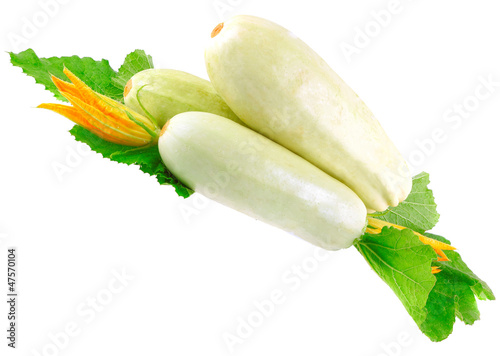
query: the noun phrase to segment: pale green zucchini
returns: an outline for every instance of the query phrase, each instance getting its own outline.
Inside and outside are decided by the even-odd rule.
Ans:
[[[165,69],[149,69],[140,72],[134,75],[127,84],[124,94],[124,100],[126,105],[135,111],[145,116],[150,116],[158,122],[158,126],[161,127],[165,124],[167,120],[180,113],[188,111],[200,111],[213,113],[230,119],[243,125],[243,123],[232,111],[217,93],[212,84],[208,81],[191,74],[177,70]]]
[[[217,91],[240,119],[252,128],[299,155],[347,185],[362,199],[368,209],[382,212],[389,206],[395,206],[406,198],[411,189],[411,176],[405,161],[372,113],[356,94],[328,65],[317,53],[285,28],[266,20],[250,16],[236,16],[215,28],[205,52],[206,66],[210,79]]]
[[[329,250],[335,250],[351,246],[354,240],[362,235],[366,224],[367,211],[361,200],[346,186],[299,156],[261,135],[228,119],[213,114],[197,112],[186,112],[173,117],[163,128],[158,143],[161,156],[165,164],[174,175],[190,188],[216,201],[255,218],[294,234],[313,244]]]

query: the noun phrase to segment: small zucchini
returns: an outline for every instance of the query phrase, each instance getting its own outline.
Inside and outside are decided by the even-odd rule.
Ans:
[[[190,188],[216,201],[255,218],[294,234],[313,244],[329,250],[335,250],[351,246],[354,240],[362,235],[366,224],[367,212],[363,203],[353,191],[315,166],[287,149],[259,134],[230,120],[214,114],[198,112],[187,112],[176,115],[162,129],[158,143],[162,159],[171,172]]]
[[[165,69],[149,69],[140,72],[134,75],[127,84],[124,93],[124,99],[126,106],[143,115],[151,117],[156,120],[159,127],[163,126],[167,120],[180,113],[188,111],[200,111],[213,113],[230,119],[243,125],[243,123],[232,111],[217,93],[212,84],[208,81],[191,74],[177,70]]]

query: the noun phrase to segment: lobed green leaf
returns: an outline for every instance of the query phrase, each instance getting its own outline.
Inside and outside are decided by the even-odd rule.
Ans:
[[[441,341],[445,339],[452,333],[454,324],[457,317],[468,325],[472,325],[476,321],[480,319],[480,313],[477,305],[476,298],[483,300],[495,300],[495,296],[489,286],[476,275],[469,268],[462,259],[459,253],[455,251],[445,251],[450,261],[444,262],[434,262],[433,265],[438,266],[442,271],[436,275],[437,280],[436,285],[429,296],[426,306],[427,314],[427,318],[420,326],[421,330],[433,341]],[[427,236],[449,244],[448,240],[438,235],[426,233]]]
[[[24,73],[34,78],[37,83],[44,85],[46,89],[53,93],[57,99],[66,102],[68,101],[59,92],[51,79],[51,74],[62,80],[70,81],[63,72],[64,66],[68,69],[95,91],[106,96],[118,101],[123,101],[123,87],[119,88],[113,81],[117,74],[105,59],[98,61],[88,57],[81,58],[76,56],[66,57],[61,57],[39,58],[31,48],[17,54],[10,52],[11,63],[15,66],[20,67]]]
[[[355,246],[374,270],[396,294],[408,312],[418,324],[422,323],[426,317],[425,307],[428,297],[436,282],[436,278],[431,272],[432,261],[436,258],[436,254],[430,246],[423,244],[411,230],[400,230],[393,227],[384,227],[380,234],[365,234],[355,242]]]

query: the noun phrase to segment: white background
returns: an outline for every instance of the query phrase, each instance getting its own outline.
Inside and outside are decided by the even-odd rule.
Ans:
[[[7,350],[4,330],[0,334],[0,355],[126,355],[147,354],[178,355],[230,355],[223,334],[236,334],[239,322],[257,314],[255,303],[269,298],[275,289],[282,292],[284,301],[232,350],[235,355],[466,355],[481,351],[491,355],[499,355],[500,309],[498,302],[479,302],[482,318],[472,327],[457,322],[454,333],[444,342],[434,344],[422,335],[392,291],[378,278],[354,248],[329,254],[329,259],[314,265],[315,248],[299,239],[212,202],[184,200],[137,169],[103,160],[98,154],[82,152],[75,158],[70,155],[81,148],[67,132],[73,124],[59,115],[33,107],[43,102],[54,102],[53,96],[9,64],[8,53],[0,53],[1,103],[0,126],[0,273],[6,273],[6,247],[12,245],[19,249],[20,330],[18,351]],[[287,27],[312,46],[367,103],[416,172],[429,171],[441,218],[434,231],[450,238],[470,267],[500,294],[498,217],[499,183],[498,175],[500,87],[494,88],[487,99],[471,99],[482,78],[500,81],[499,6],[498,1],[402,1],[384,26],[374,25],[375,13],[392,9],[388,1],[265,1],[261,0],[183,1],[124,1],[70,0],[41,14],[45,0],[3,1],[0,14],[2,50],[18,52],[31,46],[42,57],[72,55],[107,58],[116,70],[127,53],[139,47],[152,55],[156,67],[184,70],[206,78],[202,53],[214,25],[235,14],[250,14],[267,18]],[[445,122],[444,115],[465,101],[478,105],[461,121]],[[369,40],[351,57],[344,55],[341,46],[353,45],[356,34],[368,27]],[[110,295],[108,285],[123,268],[132,277],[120,291]],[[89,298],[111,296],[91,321]],[[296,265],[310,268],[304,277],[288,281]],[[60,181],[53,168],[57,164],[72,166]],[[68,325],[76,327],[79,335],[67,338],[61,334]],[[181,208],[195,207],[197,215],[184,220]],[[0,309],[1,330],[6,329],[6,302]],[[447,138],[429,142],[435,129],[441,129]],[[37,24],[29,36],[22,35],[26,21]],[[6,277],[0,277],[2,301],[6,292]],[[25,39],[17,45],[10,40],[14,34]],[[409,339],[401,346],[396,344],[401,337]]]

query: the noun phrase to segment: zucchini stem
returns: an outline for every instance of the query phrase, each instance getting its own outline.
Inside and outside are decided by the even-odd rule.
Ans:
[[[158,122],[158,120],[152,115],[150,113],[145,107],[142,103],[139,96],[140,92],[144,87],[148,85],[149,84],[145,84],[138,89],[136,95],[136,99],[142,109],[146,115],[152,122],[156,127],[159,127]]]

